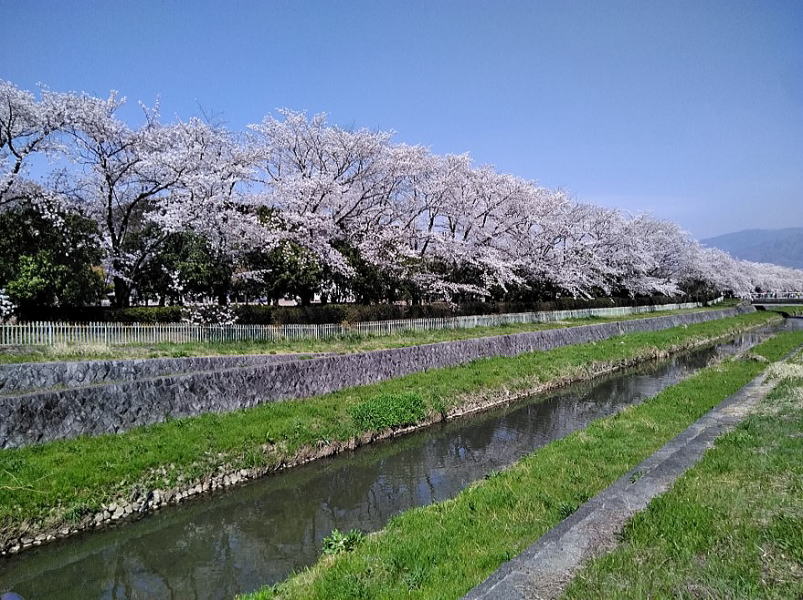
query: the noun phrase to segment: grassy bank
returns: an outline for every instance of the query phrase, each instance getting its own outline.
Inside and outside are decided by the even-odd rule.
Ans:
[[[690,598],[803,599],[803,354],[790,364],[771,369],[783,379],[753,414],[733,432],[720,438],[699,464],[684,475],[668,493],[656,499],[626,526],[621,545],[611,553],[594,561],[578,574],[565,595],[570,598]]]
[[[208,414],[140,428],[122,434],[64,440],[39,446],[0,451],[0,543],[7,544],[16,537],[66,526],[81,528],[109,503],[134,497],[142,498],[154,489],[175,491],[203,484],[207,490],[210,475],[250,469],[259,474],[355,445],[355,440],[369,441],[378,431],[435,421],[469,407],[506,399],[516,393],[586,378],[611,367],[624,366],[778,319],[773,313],[750,313],[741,316],[655,332],[633,334],[596,343],[570,346],[547,352],[535,352],[517,357],[479,360],[467,365],[430,371],[308,399],[267,404],[229,414]]]
[[[180,357],[221,355],[270,354],[314,352],[330,352],[339,353],[356,352],[508,334],[521,333],[570,326],[646,318],[706,310],[715,310],[733,306],[735,302],[723,302],[712,307],[700,309],[686,309],[648,313],[612,318],[595,318],[575,319],[551,323],[517,324],[460,329],[425,331],[411,331],[390,335],[352,335],[323,340],[288,340],[273,342],[245,341],[235,342],[200,342],[115,346],[93,345],[72,345],[42,346],[12,350],[0,348],[0,364],[27,362],[90,360],[98,359]]]
[[[766,305],[761,309],[771,312],[775,312],[779,314],[784,313],[790,316],[803,316],[803,304],[799,305]]]
[[[282,583],[248,597],[254,600],[277,597],[290,599],[417,598],[459,598],[501,564],[517,554],[583,503],[651,454],[719,402],[742,387],[766,367],[764,362],[741,359],[710,367],[640,405],[631,407],[616,415],[594,422],[586,429],[549,444],[512,467],[466,489],[454,499],[403,513],[391,520],[385,529],[364,539],[353,551],[323,558],[318,564]],[[803,332],[784,333],[756,347],[754,353],[775,361],[803,341]]]

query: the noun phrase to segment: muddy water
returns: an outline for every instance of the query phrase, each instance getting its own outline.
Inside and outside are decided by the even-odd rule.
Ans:
[[[745,349],[768,335],[766,330],[741,336],[729,342],[698,350],[587,383],[570,386],[557,393],[532,398],[406,436],[319,461],[204,499],[171,508],[118,528],[85,534],[0,561],[0,591],[13,590],[28,600],[59,598],[92,599],[225,599],[285,578],[290,572],[313,563],[320,555],[321,541],[333,528],[372,531],[381,528],[391,516],[407,509],[452,497],[468,484],[589,423],[653,395],[722,356]]]

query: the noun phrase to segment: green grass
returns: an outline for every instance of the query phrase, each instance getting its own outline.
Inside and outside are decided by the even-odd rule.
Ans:
[[[129,498],[134,490],[169,489],[212,473],[219,468],[234,469],[276,466],[287,462],[307,450],[336,442],[344,442],[364,434],[376,416],[374,408],[394,396],[398,415],[406,422],[405,409],[417,419],[421,414],[415,406],[402,406],[413,397],[421,398],[428,414],[437,415],[482,396],[498,396],[500,388],[511,391],[532,389],[540,384],[566,377],[583,378],[603,364],[619,364],[655,356],[657,352],[678,348],[778,319],[776,314],[755,312],[730,318],[655,332],[638,333],[595,343],[577,345],[510,358],[504,357],[480,360],[467,365],[429,371],[307,399],[266,404],[231,413],[202,415],[139,428],[122,434],[75,438],[25,448],[0,450],[0,540],[8,539],[28,521],[55,527],[67,520],[76,521],[118,498]]]
[[[775,305],[769,304],[764,306],[763,310],[770,312],[775,312],[779,314],[784,313],[791,316],[803,316],[803,304],[799,305]]]
[[[349,413],[357,428],[365,431],[374,430],[378,431],[389,428],[416,424],[427,418],[427,405],[420,393],[414,392],[401,394],[381,394],[375,397],[369,398],[349,408]]]
[[[688,598],[803,599],[803,358],[798,354],[796,372],[784,378],[759,407],[757,413],[749,417],[733,432],[720,438],[699,464],[680,478],[669,492],[653,500],[647,509],[633,518],[623,531],[623,542],[615,551],[592,562],[578,574],[566,593],[567,598]]]
[[[589,499],[652,453],[719,402],[742,387],[767,366],[761,362],[741,358],[710,367],[637,406],[630,407],[614,416],[593,422],[589,427],[548,445],[509,468],[465,489],[454,499],[405,512],[393,518],[383,530],[369,536],[350,552],[322,558],[317,564],[281,583],[246,597],[254,600],[270,598],[335,600],[339,599],[458,598],[489,575],[503,562],[510,559]],[[755,348],[754,353],[775,361],[803,341],[803,332],[783,333]],[[608,597],[600,594],[583,597]]]
[[[116,346],[92,345],[60,345],[48,347],[43,346],[11,350],[0,349],[0,364],[27,362],[88,360],[99,359],[177,357],[222,355],[265,354],[319,352],[343,353],[393,348],[414,345],[526,332],[584,324],[645,318],[705,310],[719,309],[734,305],[734,302],[724,302],[709,308],[663,311],[613,318],[596,318],[576,319],[553,323],[519,324],[480,327],[465,329],[426,331],[412,331],[391,335],[351,335],[325,340],[288,340],[273,342],[248,341],[215,343],[209,342],[174,343]]]

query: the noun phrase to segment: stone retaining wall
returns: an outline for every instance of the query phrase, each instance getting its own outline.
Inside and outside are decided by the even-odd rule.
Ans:
[[[120,432],[138,426],[206,412],[227,412],[263,403],[322,394],[353,386],[372,383],[428,369],[456,365],[491,356],[514,356],[527,352],[601,340],[628,333],[659,330],[734,316],[755,310],[749,306],[564,328],[351,354],[153,378],[127,382],[13,396],[0,397],[0,448],[16,447],[84,434],[93,435]]]
[[[295,354],[265,355],[247,355],[171,358],[47,362],[0,365],[0,395],[18,394],[57,386],[67,388],[134,380],[169,375],[254,366],[307,358],[316,354]]]

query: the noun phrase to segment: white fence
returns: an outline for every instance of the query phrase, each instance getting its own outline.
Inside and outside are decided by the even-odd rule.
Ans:
[[[0,345],[44,345],[67,344],[106,345],[202,342],[226,342],[250,340],[270,342],[284,340],[313,339],[328,339],[350,335],[387,335],[409,331],[456,329],[513,324],[539,323],[590,317],[616,317],[643,313],[701,307],[700,302],[651,306],[620,307],[466,316],[447,318],[410,319],[333,324],[241,325],[198,325],[182,323],[136,324],[105,322],[77,323],[49,322],[29,322],[17,324],[0,324]]]
[[[751,294],[751,299],[753,303],[761,303],[762,301],[777,302],[791,301],[796,303],[803,302],[803,292],[773,292],[769,293],[757,293]]]

